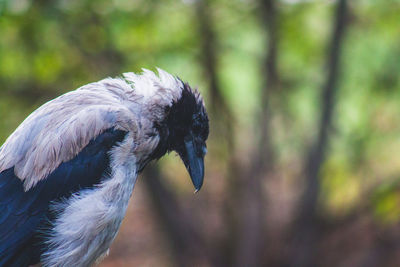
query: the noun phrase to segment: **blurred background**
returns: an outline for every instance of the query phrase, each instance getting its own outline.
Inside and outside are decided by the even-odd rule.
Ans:
[[[189,176],[179,158],[172,154],[150,166],[138,181],[125,220],[108,258],[99,266],[400,266],[400,1],[345,0],[198,0],[0,0],[0,140],[1,144],[31,111],[52,98],[90,82],[131,71],[140,72],[142,68],[160,67],[197,86],[206,99],[211,126],[206,163],[205,183],[201,191],[195,195]]]

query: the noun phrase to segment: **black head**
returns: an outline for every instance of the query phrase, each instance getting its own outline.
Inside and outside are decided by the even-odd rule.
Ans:
[[[182,82],[183,88],[181,97],[166,110],[167,115],[164,121],[156,126],[159,132],[161,139],[159,144],[153,155],[154,159],[163,156],[166,152],[175,151],[178,153],[185,165],[190,175],[197,192],[203,184],[204,174],[204,157],[206,153],[206,142],[209,132],[209,125],[207,113],[205,109],[203,100],[198,91],[191,89],[188,84]]]

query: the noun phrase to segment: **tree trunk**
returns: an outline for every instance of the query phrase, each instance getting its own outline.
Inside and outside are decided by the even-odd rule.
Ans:
[[[347,0],[340,0],[337,7],[333,34],[327,61],[328,70],[325,84],[322,89],[321,110],[321,115],[317,139],[310,149],[309,155],[305,164],[304,174],[306,179],[306,185],[304,193],[299,206],[299,214],[294,226],[294,239],[290,253],[291,257],[290,266],[297,266],[302,267],[311,266],[315,266],[314,256],[316,255],[318,232],[318,220],[316,212],[318,195],[320,190],[320,172],[325,156],[329,139],[329,131],[332,125],[332,120],[334,109],[336,96],[338,88],[337,84],[339,79],[339,62],[343,38],[346,26]]]
[[[258,121],[255,125],[259,133],[255,142],[255,151],[250,155],[251,163],[248,169],[241,173],[239,188],[239,196],[240,200],[239,205],[240,210],[239,219],[238,235],[235,262],[235,266],[261,266],[262,262],[265,237],[264,221],[265,211],[265,201],[262,180],[270,174],[273,164],[273,149],[271,143],[270,124],[271,116],[269,104],[269,98],[273,92],[277,91],[279,86],[278,82],[277,59],[277,27],[275,1],[271,0],[260,1],[261,18],[267,34],[267,52],[263,69],[265,73],[265,77],[263,88],[261,92],[261,110],[258,116]]]

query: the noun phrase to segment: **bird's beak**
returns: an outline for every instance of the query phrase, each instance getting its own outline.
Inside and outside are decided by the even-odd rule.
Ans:
[[[185,140],[184,142],[187,156],[186,167],[191,177],[191,179],[196,190],[195,192],[199,191],[202,187],[204,176],[204,155],[205,145],[200,148],[196,146],[192,134],[190,134]],[[203,151],[198,151],[200,149]]]

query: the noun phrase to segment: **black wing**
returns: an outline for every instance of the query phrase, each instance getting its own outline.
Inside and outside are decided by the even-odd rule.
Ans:
[[[63,163],[45,179],[41,181],[27,192],[24,191],[22,181],[14,175],[14,167],[0,173],[0,266],[26,266],[37,263],[40,259],[40,255],[44,247],[41,234],[42,229],[48,222],[50,216],[49,207],[50,202],[67,198],[80,189],[87,188],[91,188],[100,182],[104,173],[109,172],[109,157],[108,153],[113,146],[124,139],[126,132],[119,130],[109,129],[101,134],[90,142],[75,158],[67,162]]]

